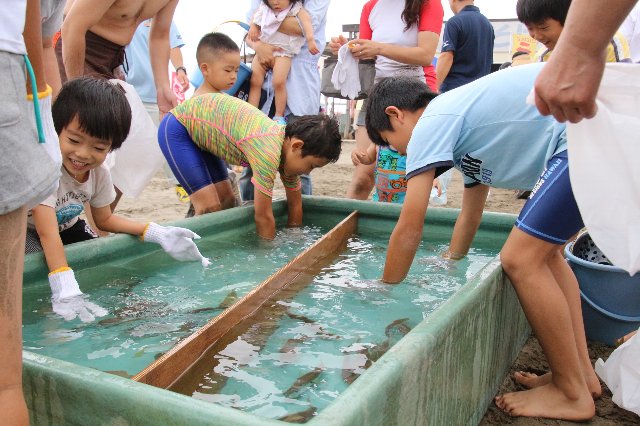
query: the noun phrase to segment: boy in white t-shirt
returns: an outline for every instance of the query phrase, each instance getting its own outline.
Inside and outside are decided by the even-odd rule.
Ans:
[[[59,137],[62,162],[60,183],[57,191],[29,212],[26,248],[27,252],[43,251],[49,270],[49,281],[52,292],[53,311],[69,320],[79,316],[82,321],[92,321],[95,317],[107,314],[106,310],[88,301],[80,290],[72,269],[68,266],[63,245],[92,239],[97,237],[90,228],[79,216],[83,211],[85,203],[89,203],[94,221],[100,230],[117,233],[125,233],[138,236],[144,241],[158,243],[169,255],[178,260],[199,260],[205,267],[209,262],[200,253],[192,239],[200,237],[188,229],[162,226],[154,223],[143,224],[112,214],[110,205],[116,196],[109,171],[103,164],[109,152],[120,147],[128,134],[131,122],[131,110],[123,90],[105,80],[86,77],[69,81],[62,88],[52,109],[54,124]]]

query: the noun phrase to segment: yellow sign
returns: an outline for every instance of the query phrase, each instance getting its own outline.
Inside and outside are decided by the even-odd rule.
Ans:
[[[510,52],[512,56],[516,52],[521,51],[529,54],[532,59],[535,55],[538,44],[536,40],[531,37],[527,34],[512,34],[511,44],[511,48]]]

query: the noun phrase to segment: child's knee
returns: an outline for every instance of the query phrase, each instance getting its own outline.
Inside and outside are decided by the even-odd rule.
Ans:
[[[286,89],[286,78],[278,78],[274,77],[272,81],[272,85],[275,91],[279,90]]]

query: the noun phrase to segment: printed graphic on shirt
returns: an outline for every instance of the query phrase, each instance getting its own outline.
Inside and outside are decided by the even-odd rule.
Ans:
[[[459,165],[455,166],[460,169],[464,175],[470,179],[475,183],[489,185],[492,183],[492,179],[493,171],[482,167],[483,161],[477,158],[472,157],[468,152],[462,159]]]

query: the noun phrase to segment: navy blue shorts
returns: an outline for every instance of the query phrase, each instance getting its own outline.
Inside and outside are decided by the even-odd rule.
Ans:
[[[570,183],[567,152],[565,151],[551,158],[547,163],[547,167],[533,189],[516,222],[516,227],[526,233],[539,239],[555,244],[563,245],[584,226]]]
[[[174,175],[187,193],[191,194],[208,185],[217,183],[229,178],[226,162],[207,151],[203,151],[194,143],[185,127],[171,113],[167,113],[161,122],[158,129],[158,141],[161,149]]]

